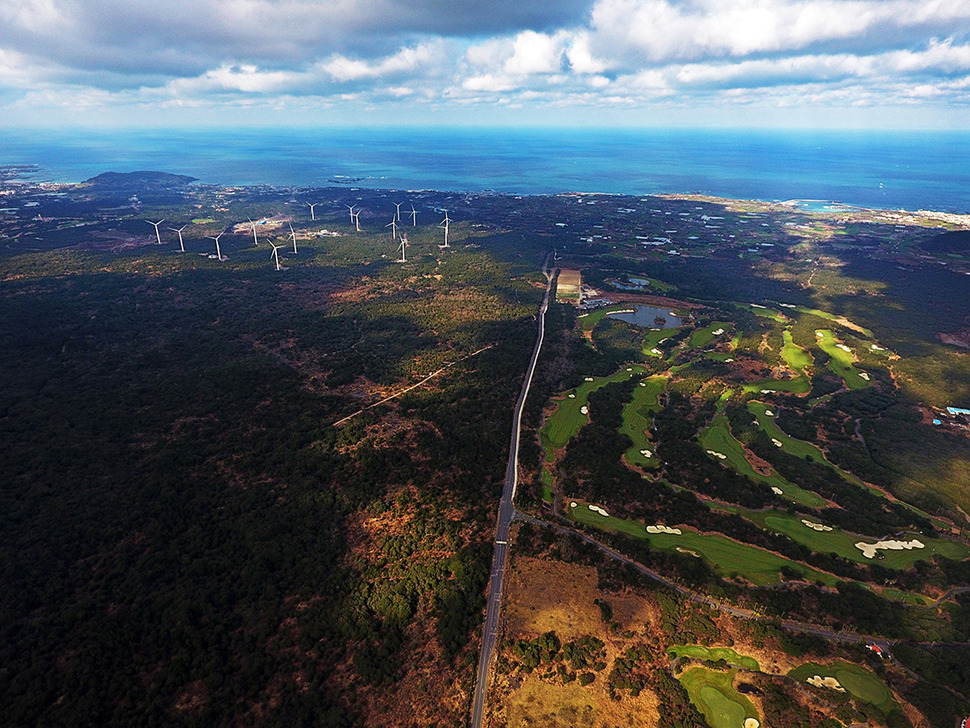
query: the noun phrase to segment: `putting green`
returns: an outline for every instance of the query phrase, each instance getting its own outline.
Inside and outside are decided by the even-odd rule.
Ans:
[[[875,674],[864,667],[839,660],[825,665],[811,662],[802,664],[789,672],[789,676],[802,683],[815,676],[826,677],[834,677],[849,695],[879,708],[886,714],[898,708],[891,692]]]
[[[655,447],[647,434],[653,424],[654,414],[662,408],[657,398],[664,392],[668,378],[662,375],[645,378],[634,390],[632,400],[623,408],[621,432],[627,435],[634,443],[625,453],[626,462],[645,468],[656,468],[661,464],[654,451]]]
[[[751,657],[739,654],[733,648],[725,647],[715,647],[711,648],[700,645],[675,645],[668,648],[667,653],[672,657],[687,657],[704,660],[714,661],[722,659],[731,664],[739,666],[752,671],[760,671],[760,666],[757,660]]]
[[[685,671],[677,678],[684,687],[691,701],[712,728],[742,728],[746,718],[760,719],[757,711],[751,701],[737,692],[733,687],[733,680],[737,670],[733,669],[727,672],[719,672],[700,667],[694,667]]]
[[[713,420],[711,424],[699,434],[698,439],[703,449],[725,456],[711,455],[740,474],[750,478],[756,482],[762,483],[782,491],[781,495],[796,503],[812,507],[818,507],[826,503],[825,499],[810,491],[805,490],[785,479],[772,468],[767,476],[755,471],[745,457],[742,445],[730,432],[727,417],[720,413]]]
[[[591,393],[611,383],[620,382],[645,373],[645,369],[639,365],[629,365],[622,368],[617,372],[607,377],[586,377],[584,382],[578,387],[563,394],[555,409],[547,416],[540,431],[540,440],[548,461],[554,460],[555,452],[563,447],[579,430],[588,420],[588,414],[582,411],[588,406],[588,398]]]
[[[644,355],[659,358],[663,358],[665,354],[660,345],[663,341],[673,336],[684,328],[682,327],[666,329],[652,329],[647,331],[644,335],[641,341],[641,348]]]
[[[828,368],[843,379],[848,389],[861,389],[871,386],[871,380],[868,373],[861,372],[854,366],[855,358],[851,350],[846,345],[836,338],[832,331],[825,329],[816,330],[817,345],[832,358],[828,363]]]

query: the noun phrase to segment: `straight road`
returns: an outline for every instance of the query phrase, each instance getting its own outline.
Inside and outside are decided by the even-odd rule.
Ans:
[[[548,282],[538,317],[538,336],[514,412],[509,457],[505,481],[499,508],[488,595],[485,624],[472,709],[471,728],[482,728],[485,695],[497,636],[502,593],[508,550],[508,539],[510,525],[516,514],[513,504],[517,483],[517,472],[521,418],[543,341],[545,316],[548,306],[553,277],[548,265],[552,256],[550,251],[545,260],[542,271]]]

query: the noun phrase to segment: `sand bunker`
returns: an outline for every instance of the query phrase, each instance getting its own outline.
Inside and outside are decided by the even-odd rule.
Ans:
[[[878,550],[904,550],[921,549],[925,547],[923,543],[916,539],[910,541],[890,540],[885,540],[870,544],[862,542],[856,543],[855,546],[860,549],[865,557],[870,559],[874,558]]]
[[[584,378],[584,381],[590,382],[594,381],[594,378],[588,376]]]
[[[751,303],[753,304],[750,304],[752,307],[761,309],[765,309],[766,307],[762,305]]]
[[[835,690],[841,692],[845,692],[845,690],[836,678],[832,677],[823,677],[816,675],[807,680],[808,683],[819,688],[823,687]]]
[[[686,554],[692,556],[696,558],[700,558],[700,554],[693,550],[684,548],[679,546],[675,548],[678,552]]]
[[[754,718],[746,718],[743,725],[743,728],[759,728],[760,724],[758,720]]]
[[[588,505],[589,510],[597,513],[605,517],[609,516],[608,512],[604,509],[595,505],[592,504]]]
[[[724,333],[724,329],[723,328],[719,328],[711,332],[713,335],[718,336]]]
[[[852,351],[849,347],[841,343],[836,345],[837,347],[838,348],[849,353],[853,352]]]
[[[772,491],[777,495],[782,495],[784,491],[776,486],[771,486]]]
[[[816,523],[805,519],[801,519],[801,522],[806,526],[816,531],[821,532],[829,532],[833,530],[833,528],[829,526],[820,523]]]
[[[728,358],[724,360],[727,363],[733,362],[736,360],[733,358]]]
[[[707,450],[707,453],[722,460],[724,460],[728,457],[724,454],[713,450]]]
[[[648,458],[652,457],[653,454],[651,450],[647,449],[642,449],[644,450],[640,450],[640,454],[645,457]]]
[[[774,417],[774,414],[772,410],[770,410],[766,409],[764,413],[765,415],[770,417]]]
[[[577,396],[573,393],[569,393],[571,394],[568,394],[568,398],[574,399]]]
[[[761,389],[760,392],[762,394],[770,394],[774,391],[773,390],[765,389]]]
[[[863,379],[867,381],[870,381],[870,375],[866,372],[859,371],[859,376]]]
[[[659,523],[658,525],[646,526],[646,530],[648,533],[657,534],[664,533],[662,534],[681,535],[682,533],[681,529],[668,527]]]
[[[779,448],[783,446],[783,443],[779,440],[775,438],[771,438],[772,443],[777,447],[779,447]]]
[[[821,332],[816,332],[816,337],[819,338],[824,338],[824,334]]]
[[[578,504],[575,502],[570,502],[570,507],[572,508],[576,508]]]
[[[583,405],[580,410],[581,414],[586,415],[587,415],[589,411],[589,407],[587,405]]]

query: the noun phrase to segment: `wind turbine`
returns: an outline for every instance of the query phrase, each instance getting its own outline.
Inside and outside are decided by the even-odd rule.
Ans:
[[[359,217],[361,210],[362,212],[362,207],[360,211],[359,209],[355,214],[354,212],[353,216],[357,232],[361,232],[360,224],[359,221]]]
[[[449,248],[448,236],[450,221],[447,210],[444,210],[445,216],[442,222],[437,226],[444,229],[444,244],[438,247]]]
[[[319,203],[304,203],[306,204],[310,207],[311,215],[311,220],[315,220],[315,214],[314,209],[316,205],[321,203],[317,202]]]
[[[400,221],[400,208],[403,203],[392,203],[394,204],[396,208],[396,212],[395,217],[396,221]]]
[[[391,222],[384,227],[392,227],[392,241],[396,240],[396,221],[393,216]]]
[[[156,234],[157,241],[160,246],[161,243],[158,225],[165,220],[163,218],[157,222],[155,222],[148,220],[144,220],[154,226]]]
[[[278,251],[282,246],[278,246],[271,242],[270,243],[273,249],[273,251],[270,257],[275,260],[276,270],[281,272],[282,268],[279,259],[278,255]]]
[[[401,253],[401,258],[399,262],[404,263],[406,262],[406,256],[407,238],[406,234],[402,234],[399,249]]]
[[[293,253],[296,254],[298,253],[297,249],[297,245],[296,236],[291,224],[289,224],[289,227],[293,244]]]
[[[185,252],[182,234],[182,232],[187,226],[187,224],[177,229],[173,228],[169,228],[170,230],[178,233],[180,245],[180,252],[184,253]]]
[[[416,216],[417,212],[414,207],[412,202],[411,206],[412,226],[416,226]]]
[[[225,233],[225,229],[216,236],[204,236],[215,241],[216,250],[217,254],[217,259],[221,261],[225,260],[221,254],[221,250],[219,244],[219,238]]]
[[[353,224],[354,222],[354,209],[355,205],[349,205],[351,206],[347,206],[349,211],[351,223]]]
[[[258,247],[258,240],[256,230],[256,224],[251,218],[247,218],[251,224],[252,231],[254,240],[254,244]]]

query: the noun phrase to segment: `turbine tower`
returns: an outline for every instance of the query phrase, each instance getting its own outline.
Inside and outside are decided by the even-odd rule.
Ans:
[[[219,244],[219,238],[226,232],[224,230],[215,236],[204,236],[215,241],[216,251],[218,260],[221,261],[225,260],[221,254],[221,250]]]
[[[178,233],[180,245],[180,252],[184,253],[185,252],[183,239],[182,232],[187,226],[187,224],[177,229],[173,228],[169,228],[170,230]]]
[[[355,205],[349,205],[351,206],[347,206],[349,211],[351,223],[353,224],[354,222],[354,209]]]
[[[391,222],[384,227],[392,227],[392,241],[396,240],[396,221],[393,216]]]
[[[403,203],[392,203],[395,205],[396,209],[395,218],[393,218],[397,221],[400,221],[400,208]]]
[[[281,272],[282,268],[279,259],[278,255],[278,251],[282,246],[278,246],[271,242],[270,243],[273,249],[273,251],[270,257],[275,260],[276,270]]]
[[[401,257],[399,262],[404,263],[406,262],[406,256],[407,238],[406,234],[402,234],[399,249],[401,253]]]
[[[296,235],[292,227],[292,224],[289,224],[290,233],[293,244],[293,253],[296,254],[298,253]]]
[[[148,220],[144,220],[154,226],[156,234],[157,242],[160,246],[161,243],[159,231],[159,227],[160,223],[164,221],[164,219],[162,219],[157,222],[155,222]]]
[[[356,232],[361,232],[359,220],[359,216],[362,209],[357,211],[357,212],[353,214],[354,221],[356,228]]]
[[[251,218],[247,218],[250,222],[254,240],[254,244],[258,247],[258,240],[256,230],[256,224]]]
[[[416,216],[417,212],[414,207],[412,202],[411,206],[412,226],[416,226]]]
[[[319,202],[317,203],[305,203],[306,205],[310,207],[311,215],[311,220],[315,220],[315,214],[314,209],[316,205],[320,204]]]
[[[444,229],[444,244],[438,247],[449,248],[450,246],[448,241],[448,237],[450,221],[447,210],[445,210],[445,216],[442,222],[437,226]]]

